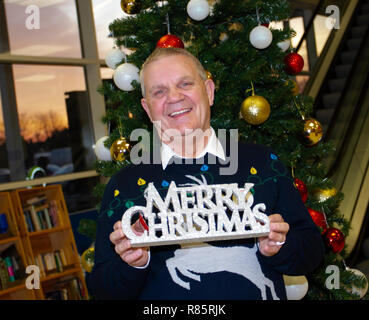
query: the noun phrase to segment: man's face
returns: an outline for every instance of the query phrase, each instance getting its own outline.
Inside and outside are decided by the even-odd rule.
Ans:
[[[169,129],[174,129],[178,130],[181,136],[188,134],[197,129],[200,129],[204,131],[210,127],[210,107],[213,103],[214,91],[214,82],[208,78],[205,82],[199,75],[194,64],[190,58],[180,55],[163,57],[147,65],[144,76],[144,83],[146,91],[146,97],[141,100],[141,104],[146,111],[152,122],[159,121],[161,128],[159,135]]]

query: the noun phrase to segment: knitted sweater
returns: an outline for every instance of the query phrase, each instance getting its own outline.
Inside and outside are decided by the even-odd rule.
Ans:
[[[219,175],[219,169],[225,163],[210,161],[210,155],[204,155],[203,164],[191,164],[171,162],[164,171],[161,165],[133,165],[123,169],[111,178],[105,190],[98,220],[98,228],[95,246],[95,265],[87,280],[89,292],[98,299],[249,299],[287,299],[282,275],[301,275],[313,271],[323,259],[324,247],[319,230],[313,222],[301,199],[299,192],[294,186],[292,177],[272,150],[263,146],[250,144],[239,144],[237,175]],[[177,186],[192,184],[224,184],[237,183],[240,189],[246,182],[255,184],[252,189],[255,204],[262,203],[266,206],[265,214],[279,213],[290,226],[285,243],[277,254],[271,257],[264,256],[259,252],[256,238],[221,241],[212,241],[198,245],[169,245],[150,247],[150,262],[146,268],[135,268],[128,265],[117,255],[109,238],[115,222],[121,219],[124,212],[133,205],[146,206],[144,192],[149,182],[153,183],[164,200],[171,181],[175,182]]]

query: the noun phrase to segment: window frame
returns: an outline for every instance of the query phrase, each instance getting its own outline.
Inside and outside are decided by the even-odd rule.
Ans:
[[[105,61],[99,58],[92,2],[91,0],[75,0],[81,48],[82,58],[70,58],[18,55],[10,54],[10,52],[0,53],[0,64],[10,65],[19,64],[51,65],[66,66],[80,66],[84,68],[85,79],[88,96],[93,129],[94,141],[108,134],[107,126],[102,122],[102,118],[105,114],[105,104],[104,97],[96,90],[102,83],[100,71],[100,67],[106,67]],[[0,183],[0,191],[10,190],[38,185],[43,185],[60,182],[81,179],[98,176],[96,170],[88,170],[74,173],[39,178],[32,180],[24,180]],[[6,15],[4,3],[2,3],[3,10]],[[5,131],[6,138],[10,134]]]

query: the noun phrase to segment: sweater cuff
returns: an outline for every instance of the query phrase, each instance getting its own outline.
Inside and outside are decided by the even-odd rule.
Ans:
[[[143,269],[147,268],[150,262],[151,254],[150,253],[150,249],[148,252],[148,260],[145,266],[138,267],[134,267],[134,268],[139,269]]]

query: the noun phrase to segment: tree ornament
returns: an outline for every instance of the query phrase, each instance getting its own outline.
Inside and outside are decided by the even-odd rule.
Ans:
[[[306,294],[308,290],[308,282],[305,276],[291,276],[283,275],[283,278],[286,290],[286,295],[288,300],[301,300]]]
[[[327,229],[328,227],[328,225],[324,213],[314,210],[310,208],[307,208],[308,211],[314,223],[319,227],[323,229],[323,231]]]
[[[140,12],[141,8],[141,1],[139,0],[121,0],[121,7],[123,11],[127,14],[137,14]]]
[[[287,82],[286,80],[286,85],[291,85],[289,84],[293,85],[293,89],[292,87],[291,91],[293,95],[293,96],[297,96],[300,92],[300,89],[296,81],[291,79],[290,78]]]
[[[92,271],[94,265],[95,249],[93,244],[92,246],[87,249],[82,253],[81,258],[81,264],[84,270],[89,273]]]
[[[157,47],[166,48],[172,47],[177,48],[184,48],[184,44],[180,38],[176,36],[171,34],[167,34],[160,38],[156,45]]]
[[[298,54],[294,52],[290,52],[292,53],[287,54],[284,59],[286,72],[289,74],[294,75],[295,75],[301,72],[304,66],[304,61],[301,55]]]
[[[113,78],[115,83],[118,88],[124,91],[130,91],[134,90],[134,88],[131,84],[131,82],[135,80],[140,83],[139,73],[139,69],[134,65],[130,63],[124,63],[119,66],[118,66],[114,72]]]
[[[170,27],[169,14],[166,14],[166,15],[167,35],[161,37],[157,43],[156,47],[167,48],[172,47],[176,48],[180,48],[184,49],[184,44],[182,40],[178,37],[174,35],[172,35],[170,31]]]
[[[305,203],[307,201],[308,195],[308,190],[304,182],[301,180],[297,178],[294,178],[294,185],[299,192],[302,200]]]
[[[116,69],[117,65],[121,63],[124,58],[124,53],[118,48],[111,48],[107,53],[105,57],[105,61],[107,66],[112,69]]]
[[[332,188],[324,189],[318,189],[314,190],[312,194],[315,200],[316,200],[319,202],[323,202],[336,195],[337,193],[337,189],[333,187]]]
[[[305,120],[304,121],[304,126],[303,133],[305,138],[306,138],[304,142],[308,146],[312,146],[318,143],[322,139],[323,135],[323,129],[321,123],[317,120],[313,118],[309,118]]]
[[[270,114],[270,104],[266,99],[261,96],[255,95],[254,90],[253,83],[252,86],[252,95],[245,99],[242,104],[241,109],[241,114],[244,120],[249,123],[253,125],[258,125],[266,121]]]
[[[345,245],[345,238],[342,232],[339,230],[335,228],[331,227],[332,228],[327,228],[323,233],[324,240],[326,245],[332,252],[336,254],[340,253],[343,249]]]
[[[283,52],[287,51],[290,47],[291,45],[291,41],[290,39],[286,39],[286,40],[281,41],[277,43],[277,45],[282,51]]]
[[[94,150],[96,156],[98,160],[106,161],[110,161],[112,160],[110,151],[104,144],[104,142],[110,137],[106,136],[103,136],[95,143]]]
[[[132,147],[130,143],[127,140],[127,139],[121,136],[120,138],[119,138],[111,145],[110,150],[112,159],[115,161],[123,162],[124,161],[129,157],[130,151]]]
[[[348,293],[353,294],[355,294],[359,296],[359,299],[363,298],[366,294],[368,289],[368,280],[365,275],[364,273],[363,273],[359,270],[346,267],[346,271],[350,272],[354,274],[358,277],[362,278],[364,282],[364,286],[361,288],[356,287],[358,286],[353,285],[349,288],[346,287],[345,289]]]
[[[252,29],[250,33],[249,38],[250,42],[255,48],[260,49],[264,49],[268,47],[272,42],[273,38],[272,33],[269,28],[266,27],[261,25],[259,25]]]
[[[204,20],[209,14],[210,12],[210,7],[207,1],[205,0],[190,0],[187,5],[187,12],[191,19],[198,21]]]
[[[210,71],[206,70],[206,75],[208,80],[209,79],[213,80],[213,79],[212,75]]]

